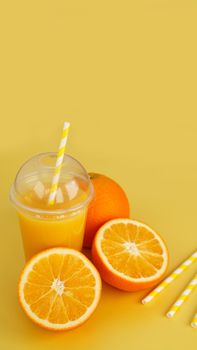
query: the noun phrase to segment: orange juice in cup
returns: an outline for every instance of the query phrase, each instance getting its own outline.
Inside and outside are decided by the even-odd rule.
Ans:
[[[56,162],[56,153],[44,153],[33,157],[24,164],[20,169],[10,190],[10,197],[12,202],[16,208],[18,213],[24,248],[26,259],[28,259],[36,253],[45,249],[53,247],[61,246],[73,248],[79,250],[82,248],[87,209],[89,203],[92,197],[93,191],[89,177],[85,169],[77,160],[66,154],[64,156],[54,204],[49,205],[49,195]]]

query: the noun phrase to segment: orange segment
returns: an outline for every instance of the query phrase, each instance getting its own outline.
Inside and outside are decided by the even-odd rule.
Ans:
[[[99,274],[90,261],[81,253],[72,249],[60,248],[54,248],[38,254],[29,261],[22,272],[19,283],[19,299],[22,306],[27,315],[36,323],[45,328],[53,330],[64,330],[77,327],[87,319],[88,319],[97,306],[100,297],[101,287],[101,282]]]
[[[118,288],[125,290],[138,290],[154,286],[163,276],[166,270],[168,261],[168,255],[166,246],[160,236],[148,226],[139,222],[128,219],[116,219],[108,222],[101,227],[98,232],[94,241],[92,250],[94,263],[99,270],[103,279],[110,284]]]

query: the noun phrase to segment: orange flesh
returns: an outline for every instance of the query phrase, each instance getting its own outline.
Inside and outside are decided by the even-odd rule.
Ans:
[[[64,324],[68,322],[76,320],[84,314],[95,298],[95,287],[96,281],[89,268],[85,266],[82,260],[75,256],[69,255],[63,256],[58,254],[54,254],[47,257],[45,257],[33,266],[33,270],[29,273],[27,281],[24,287],[24,295],[26,303],[29,305],[31,310],[40,318],[55,324]]]
[[[127,276],[133,278],[145,278],[156,274],[162,267],[164,260],[163,251],[159,241],[153,233],[143,226],[138,226],[130,223],[126,224],[122,223],[117,223],[105,230],[101,243],[101,248],[104,254],[113,268]]]

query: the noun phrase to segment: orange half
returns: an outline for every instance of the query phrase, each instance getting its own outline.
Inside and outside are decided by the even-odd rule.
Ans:
[[[168,263],[168,252],[165,244],[162,238],[148,226],[142,223],[128,219],[116,219],[108,222],[99,229],[94,240],[92,250],[93,262],[98,269],[104,281],[122,290],[131,291],[136,291],[152,287],[158,283],[163,277],[166,271]]]
[[[72,249],[62,248],[54,248],[42,252],[33,257],[26,265],[21,275],[19,282],[19,300],[22,307],[25,312],[30,319],[42,327],[52,330],[66,330],[77,327],[87,320],[94,311],[100,299],[101,287],[101,280],[98,272],[91,262],[81,253]]]

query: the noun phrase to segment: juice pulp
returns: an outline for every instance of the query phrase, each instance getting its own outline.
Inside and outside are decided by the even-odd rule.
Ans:
[[[41,209],[39,213],[20,211],[19,214],[19,220],[21,229],[24,248],[26,258],[28,259],[36,253],[49,248],[60,246],[68,247],[79,250],[82,248],[85,225],[86,220],[87,206],[84,206],[73,211],[59,214],[57,210],[62,210],[72,208],[76,205],[84,200],[87,196],[82,186],[77,186],[77,193],[75,196],[76,189],[72,182],[70,189],[70,196],[68,199],[68,192],[65,188],[65,184],[60,184],[57,192],[55,204],[51,207],[48,203],[48,197],[50,188],[50,184],[44,184],[40,182],[34,190],[27,190],[24,194],[22,200],[23,204],[31,208]],[[47,212],[47,210],[53,210],[53,214]]]

